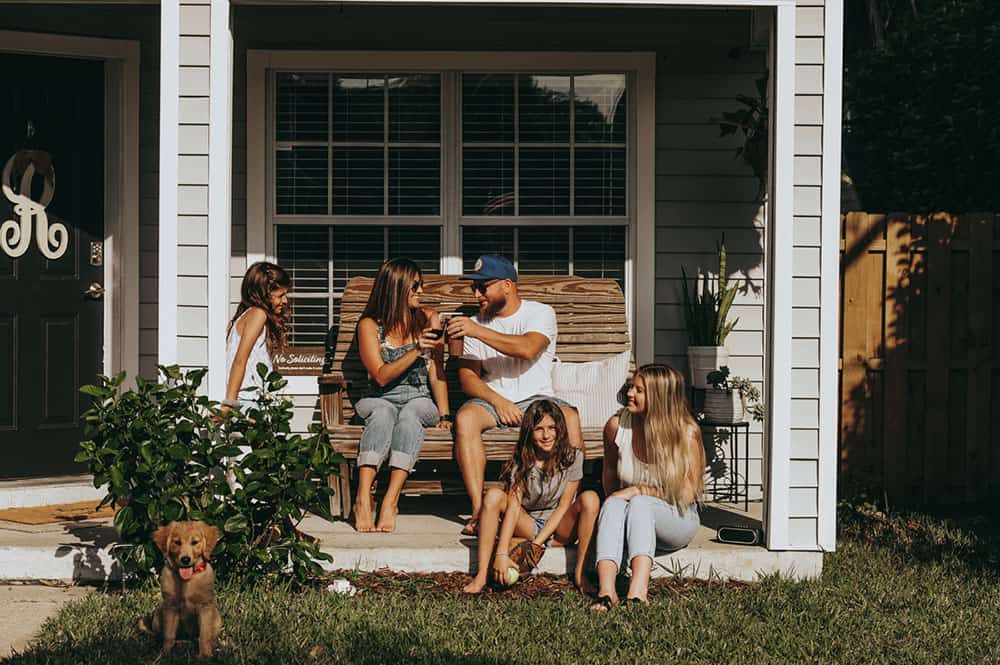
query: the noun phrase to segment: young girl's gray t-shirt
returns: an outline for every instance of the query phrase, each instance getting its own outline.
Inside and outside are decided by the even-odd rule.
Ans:
[[[565,469],[559,470],[550,478],[543,478],[541,469],[536,466],[529,473],[522,496],[522,507],[534,517],[547,517],[557,505],[569,482],[582,480],[583,474],[583,468],[584,456],[580,450],[574,448],[575,456],[571,465]],[[511,475],[516,474],[516,465]]]

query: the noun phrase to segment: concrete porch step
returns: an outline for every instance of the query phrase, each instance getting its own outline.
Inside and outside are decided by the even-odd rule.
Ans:
[[[392,534],[359,534],[346,522],[331,523],[314,516],[307,517],[301,526],[304,531],[320,538],[322,550],[335,558],[330,569],[353,569],[371,571],[387,568],[403,572],[471,572],[475,566],[478,539],[459,535],[463,520],[453,512],[446,498],[422,498],[402,501],[397,532]],[[31,526],[0,522],[0,579],[45,579],[86,582],[100,582],[119,579],[120,574],[110,554],[116,535],[109,519],[83,522]],[[681,575],[700,579],[717,578],[750,581],[775,573],[794,578],[818,577],[822,567],[822,552],[773,552],[760,547],[726,545],[716,542],[714,529],[704,525],[692,544],[679,552],[657,556],[653,576]],[[549,547],[537,571],[565,575],[575,563],[576,549]],[[754,515],[710,506],[702,512],[703,523],[753,521]]]

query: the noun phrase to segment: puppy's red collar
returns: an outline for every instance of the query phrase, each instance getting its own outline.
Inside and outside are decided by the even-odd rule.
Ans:
[[[207,564],[203,559],[197,566],[193,567],[193,574],[196,574],[202,572],[206,569]]]

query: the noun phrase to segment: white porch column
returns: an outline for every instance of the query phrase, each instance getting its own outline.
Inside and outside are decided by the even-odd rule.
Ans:
[[[840,264],[839,242],[840,238],[841,139],[842,99],[844,0],[826,0],[824,21],[824,123],[822,172],[821,269],[821,293],[822,311],[820,335],[820,373],[818,507],[818,543],[821,549],[832,552],[836,545],[837,494],[839,382],[838,367]]]
[[[225,330],[229,315],[229,283],[230,265],[232,181],[233,39],[231,29],[231,9],[229,0],[211,0],[211,40],[209,178],[208,317],[208,388],[210,397],[219,400],[224,399],[227,379]]]
[[[231,199],[232,69],[232,43],[229,0],[164,0],[161,4],[161,70],[159,256],[159,363],[180,365],[185,368],[206,367],[210,370],[204,389],[212,399],[223,399],[225,386],[225,328],[228,312]]]
[[[781,5],[776,8],[776,26],[772,42],[774,51],[772,115],[773,140],[772,173],[772,216],[769,233],[771,251],[769,276],[771,301],[769,305],[768,367],[769,385],[769,415],[767,419],[769,447],[767,483],[767,545],[769,549],[787,549],[789,545],[788,535],[792,388],[791,384],[793,237],[793,204],[795,60],[795,6]]]
[[[159,164],[158,270],[158,364],[170,365],[177,362],[177,299],[178,181],[179,47],[179,4],[174,0],[164,0],[161,4]]]

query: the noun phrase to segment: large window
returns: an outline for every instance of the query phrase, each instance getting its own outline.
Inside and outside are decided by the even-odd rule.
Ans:
[[[275,165],[275,210],[278,215],[345,216],[439,216],[441,208],[440,74],[314,74],[280,73],[276,74]]]
[[[505,254],[523,274],[569,274],[616,279],[625,288],[630,216],[628,77],[625,73],[552,72],[464,72],[403,73],[275,72],[273,79],[271,227],[275,258],[293,275],[293,346],[322,344],[329,327],[338,325],[339,303],[348,278],[374,275],[383,260],[399,255],[415,259],[426,273],[469,271],[477,256],[487,253]],[[441,251],[455,246],[459,257]]]
[[[462,213],[467,216],[600,216],[623,217],[626,213],[626,78],[624,74],[574,75],[507,74],[463,74],[461,83],[462,107]]]
[[[277,230],[277,262],[289,271],[292,282],[291,302],[293,316],[290,342],[292,346],[318,346],[323,344],[329,328],[339,325],[339,304],[348,279],[357,276],[374,276],[383,262],[389,258],[403,256],[413,259],[425,274],[439,273],[440,257],[440,227],[327,225],[278,225]]]

